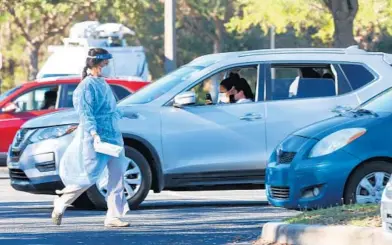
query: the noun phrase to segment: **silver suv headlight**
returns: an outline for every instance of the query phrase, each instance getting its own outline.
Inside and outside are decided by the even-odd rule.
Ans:
[[[31,137],[30,136],[29,142],[32,143],[37,143],[37,142],[49,139],[58,138],[66,135],[71,133],[77,129],[78,125],[61,125],[63,126],[58,126],[43,128],[37,129]]]

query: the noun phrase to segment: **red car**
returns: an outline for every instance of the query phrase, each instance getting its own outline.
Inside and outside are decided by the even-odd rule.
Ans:
[[[57,78],[49,78],[25,83],[6,92],[0,95],[0,165],[6,165],[6,155],[16,133],[24,122],[35,117],[62,109],[73,107],[72,98],[73,92],[80,81],[80,78],[74,77],[61,77]],[[117,99],[120,100],[148,84],[148,82],[132,81],[121,79],[106,79],[113,91]]]

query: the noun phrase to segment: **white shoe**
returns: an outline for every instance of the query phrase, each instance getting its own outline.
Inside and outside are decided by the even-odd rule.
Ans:
[[[54,224],[59,226],[60,225],[61,225],[63,214],[64,213],[59,213],[55,212],[55,211],[54,209],[51,216],[52,218],[52,220]]]
[[[118,218],[114,218],[109,220],[107,219],[106,218],[104,224],[105,226],[106,227],[128,227],[131,225],[127,222],[122,221]]]

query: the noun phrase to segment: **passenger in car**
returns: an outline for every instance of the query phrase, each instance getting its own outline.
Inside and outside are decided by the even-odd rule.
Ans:
[[[234,73],[230,73],[229,77],[223,80],[220,84],[220,90],[218,103],[235,103],[234,95],[230,94],[229,91],[237,84],[240,79],[240,77],[238,74]]]
[[[252,91],[247,81],[243,78],[241,78],[238,83],[234,86],[234,98],[237,104],[238,103],[246,103],[253,102],[254,96]]]
[[[220,89],[222,100],[222,102],[227,103],[245,103],[252,102],[254,98],[254,96],[252,91],[247,81],[243,78],[239,78],[239,76],[233,76],[228,78],[222,81],[221,86],[220,84]],[[224,102],[227,101],[229,102]]]
[[[57,98],[57,91],[46,91],[44,95],[44,104],[41,109],[42,110],[46,110],[55,109],[56,102]]]

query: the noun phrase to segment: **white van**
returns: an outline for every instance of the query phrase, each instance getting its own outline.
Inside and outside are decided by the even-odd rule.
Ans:
[[[107,76],[137,80],[149,81],[149,74],[148,65],[143,46],[134,47],[128,46],[123,38],[124,26],[120,24],[113,23],[101,24],[89,21],[75,24],[71,29],[70,37],[63,39],[64,45],[53,46],[49,46],[50,55],[37,75],[37,79],[61,76],[76,76],[80,75],[85,65],[85,61],[87,56],[88,50],[95,47],[105,48],[114,56],[108,68]],[[121,42],[116,45],[111,45],[111,41],[115,39]],[[128,29],[128,33],[133,33]]]

